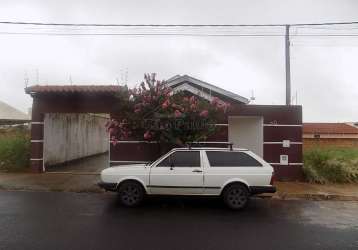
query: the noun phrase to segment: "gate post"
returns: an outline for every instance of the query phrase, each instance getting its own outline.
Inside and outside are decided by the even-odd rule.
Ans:
[[[45,171],[44,164],[43,150],[44,140],[44,114],[37,111],[34,99],[32,115],[31,128],[31,159],[30,157],[31,164],[31,168],[32,172],[41,173]]]

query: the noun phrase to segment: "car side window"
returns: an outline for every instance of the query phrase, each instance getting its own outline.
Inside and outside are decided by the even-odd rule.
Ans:
[[[245,152],[217,151],[207,151],[206,153],[211,167],[260,167],[263,165],[262,164],[252,157],[246,153]]]
[[[158,167],[171,167],[169,166],[178,167],[200,167],[200,152],[198,151],[176,151],[161,161],[157,166]]]
[[[157,167],[168,167],[170,166],[172,161],[171,159],[171,155],[168,156],[161,161],[161,162],[157,164]]]

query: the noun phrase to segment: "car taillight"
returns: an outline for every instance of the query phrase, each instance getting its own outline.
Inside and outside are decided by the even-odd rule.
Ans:
[[[270,185],[273,185],[275,180],[275,175],[273,171],[270,182]]]

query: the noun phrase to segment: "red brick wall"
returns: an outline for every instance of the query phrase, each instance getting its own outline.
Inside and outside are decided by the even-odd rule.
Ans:
[[[316,147],[354,147],[358,148],[358,138],[304,138],[303,141],[303,148],[306,149],[310,149]]]
[[[302,106],[266,105],[233,105],[228,114],[218,123],[223,124],[228,124],[228,116],[262,116],[264,119],[264,159],[273,165],[275,169],[277,178],[281,180],[298,180],[302,178]],[[113,117],[120,115],[120,107],[115,97],[102,95],[98,94],[94,95],[49,95],[35,96],[33,102],[33,114],[32,121],[36,123],[32,125],[32,170],[42,172],[43,160],[42,162],[43,155],[42,151],[43,143],[43,114],[48,113],[109,113]],[[157,157],[161,152],[165,151],[154,144],[132,143],[112,145],[110,151],[110,160],[115,162],[128,161],[144,161],[151,160]],[[217,134],[211,138],[211,141],[228,141],[228,130],[227,126],[222,126]],[[282,153],[289,155],[289,165],[285,166],[278,164]],[[289,140],[297,143],[289,148],[283,148],[282,143],[283,140]],[[274,142],[275,144],[265,143],[267,142]]]
[[[228,124],[228,116],[264,116],[264,142],[274,142],[277,144],[264,144],[264,158],[267,162],[271,163],[275,170],[277,180],[303,180],[302,167],[303,160],[302,157],[302,110],[301,106],[258,105],[240,105],[232,107],[229,113],[221,123]],[[155,159],[163,153],[171,148],[159,149],[157,144],[139,142],[137,143],[120,143],[114,146],[112,144],[110,157],[113,164],[118,164],[136,161],[147,161]],[[219,141],[224,142],[228,141],[228,126],[220,126],[218,133],[211,137],[208,141]],[[289,165],[280,165],[280,155],[284,154],[289,156]],[[291,145],[289,148],[284,148],[282,144],[282,140],[289,140],[296,143]],[[220,146],[218,145],[210,145],[213,146]]]

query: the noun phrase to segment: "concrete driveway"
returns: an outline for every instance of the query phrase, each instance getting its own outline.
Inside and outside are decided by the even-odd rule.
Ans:
[[[76,160],[71,162],[62,164],[57,166],[50,166],[46,167],[46,172],[60,172],[81,173],[99,173],[105,168],[109,166],[109,158],[108,153],[104,153],[106,154],[101,154],[88,157],[81,159]]]

